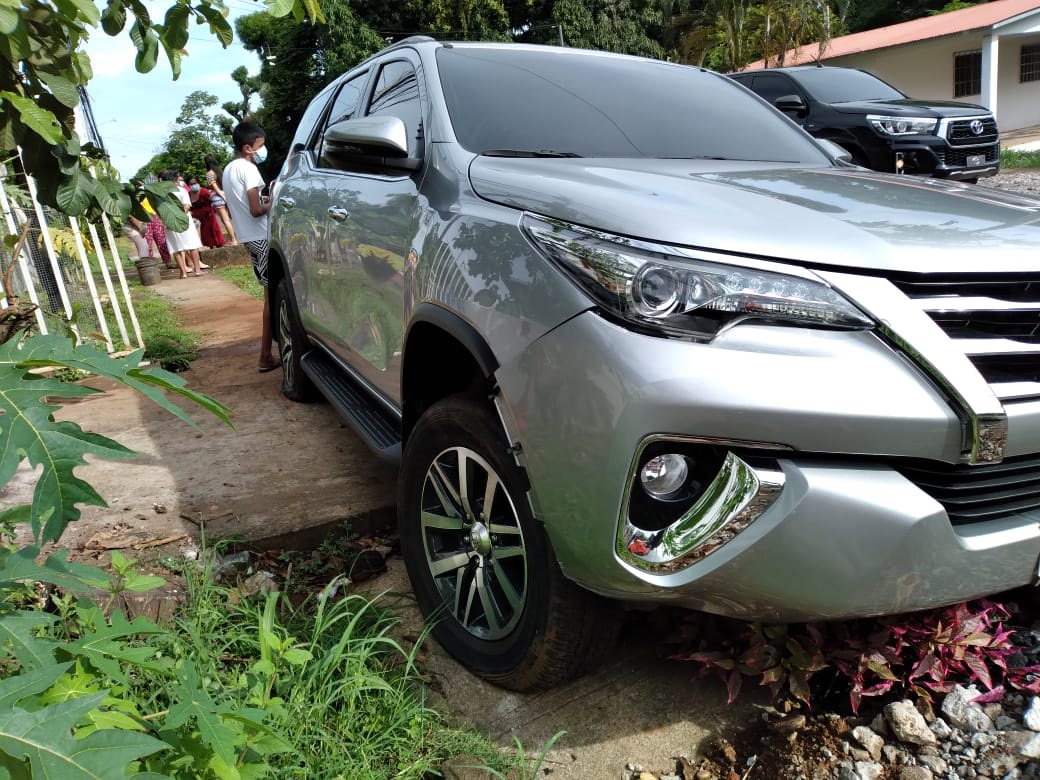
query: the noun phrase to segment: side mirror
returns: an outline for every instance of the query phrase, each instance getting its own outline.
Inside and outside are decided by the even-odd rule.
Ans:
[[[816,139],[818,144],[822,146],[827,153],[837,161],[852,165],[853,161],[852,154],[846,149],[830,139]]]
[[[778,98],[774,101],[774,105],[780,110],[786,112],[800,112],[805,111],[807,107],[805,102],[802,97],[796,94],[790,94]]]
[[[406,124],[397,116],[377,116],[345,120],[331,125],[324,134],[322,155],[326,163],[345,170],[378,168],[405,171],[415,171],[421,167],[421,159],[408,156],[408,142]]]

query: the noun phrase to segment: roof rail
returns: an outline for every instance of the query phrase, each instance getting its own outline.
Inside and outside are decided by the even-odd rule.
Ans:
[[[403,45],[431,42],[436,42],[437,39],[427,35],[414,35],[397,41],[395,41],[386,48],[391,48]]]

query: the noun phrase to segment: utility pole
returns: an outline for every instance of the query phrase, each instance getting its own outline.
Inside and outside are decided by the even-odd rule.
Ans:
[[[562,48],[566,46],[564,40],[562,28],[562,24],[557,24],[556,26],[558,31],[559,37],[559,44]]]

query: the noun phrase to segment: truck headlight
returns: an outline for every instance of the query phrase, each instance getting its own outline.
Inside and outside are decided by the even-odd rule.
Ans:
[[[909,135],[932,134],[937,124],[938,120],[934,118],[921,118],[875,115],[868,115],[867,119],[875,130],[881,134],[894,136]]]
[[[526,214],[522,224],[529,237],[603,308],[624,320],[674,336],[709,340],[724,324],[740,319],[752,318],[796,325],[849,329],[873,328],[873,321],[835,290],[806,270],[792,268],[788,274],[757,267],[770,264],[749,262],[748,266],[723,263],[705,253],[655,245]]]

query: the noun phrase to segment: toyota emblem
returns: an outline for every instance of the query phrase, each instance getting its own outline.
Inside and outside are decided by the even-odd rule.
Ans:
[[[977,119],[971,121],[970,125],[970,129],[973,135],[977,136],[982,134],[984,130],[984,126],[982,120]]]

